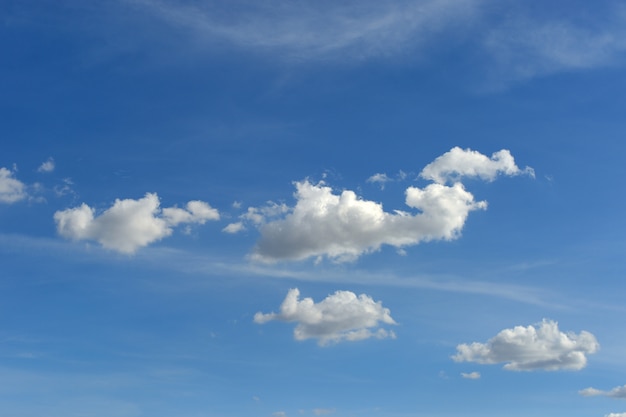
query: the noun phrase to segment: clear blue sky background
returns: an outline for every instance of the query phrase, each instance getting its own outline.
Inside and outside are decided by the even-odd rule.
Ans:
[[[626,417],[625,237],[626,9],[620,2],[471,0],[371,1],[303,1],[1,0],[0,19],[0,417],[156,417],[331,416],[380,417],[515,416]],[[487,202],[487,207],[452,205],[448,192]],[[433,191],[431,207],[411,203],[409,194]],[[440,180],[422,173],[428,165],[441,176]],[[497,155],[513,156],[508,165]]]

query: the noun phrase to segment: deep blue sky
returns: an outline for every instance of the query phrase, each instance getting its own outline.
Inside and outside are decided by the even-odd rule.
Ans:
[[[0,1],[0,334],[0,417],[138,416],[342,416],[419,417],[529,415],[626,417],[624,305],[624,199],[626,9],[618,2],[525,2],[478,0],[295,2],[113,0],[109,1]]]

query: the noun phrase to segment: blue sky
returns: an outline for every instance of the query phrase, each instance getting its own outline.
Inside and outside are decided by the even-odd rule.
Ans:
[[[379,417],[517,416],[626,417],[626,334],[624,326],[625,179],[626,9],[620,2],[444,0],[377,2],[111,0],[107,2],[11,0],[0,3],[0,138],[0,374],[0,417],[322,416]]]

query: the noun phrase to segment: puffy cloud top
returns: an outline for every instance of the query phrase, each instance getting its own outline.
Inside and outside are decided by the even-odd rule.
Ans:
[[[6,203],[8,204],[16,202],[26,198],[27,196],[25,184],[15,178],[13,172],[3,167],[0,167],[0,203]]]
[[[491,158],[476,151],[455,147],[436,159],[425,167],[420,174],[421,177],[427,179],[443,184],[449,181],[457,181],[464,177],[476,177],[484,180],[491,181],[495,180],[498,174],[503,174],[511,176],[525,173],[534,177],[534,171],[529,166],[522,170],[517,166],[509,150],[504,149],[492,154]]]
[[[484,364],[492,364],[505,362],[504,369],[517,371],[526,370],[581,370],[586,364],[586,354],[594,354],[600,347],[593,334],[583,331],[579,334],[560,332],[556,321],[544,320],[536,326],[517,326],[511,329],[504,329],[486,343],[461,344],[457,346],[457,354],[452,357],[456,362],[474,362]]]
[[[280,313],[256,313],[254,317],[254,323],[263,324],[274,320],[298,323],[294,331],[295,340],[317,339],[319,344],[323,346],[332,342],[349,341],[356,341],[371,338],[395,338],[394,332],[381,328],[375,329],[380,323],[389,324],[395,324],[389,310],[383,307],[381,302],[376,302],[370,297],[364,294],[358,296],[351,291],[338,291],[316,304],[310,297],[299,300],[300,293],[298,289],[290,289],[280,308]]]
[[[122,200],[116,199],[114,205],[98,216],[95,215],[95,210],[84,203],[78,207],[56,212],[54,216],[59,234],[64,237],[76,240],[95,240],[106,248],[124,253],[132,254],[138,249],[170,235],[173,231],[172,227],[176,226],[182,223],[194,223],[203,224],[208,220],[219,220],[219,212],[211,207],[206,203],[201,201],[191,201],[186,205],[186,209],[174,207],[160,209],[160,202],[157,194],[147,193],[145,197],[137,200],[129,199]]]
[[[424,188],[410,187],[406,190],[406,205],[422,212],[414,215],[404,212],[387,213],[383,209],[382,204],[358,198],[354,191],[347,190],[335,195],[325,183],[313,184],[308,181],[296,182],[296,195],[297,203],[293,210],[282,219],[271,221],[261,226],[261,238],[257,244],[254,254],[255,259],[268,262],[280,260],[300,260],[315,256],[326,256],[337,261],[353,260],[362,254],[379,249],[383,243],[399,247],[434,239],[457,239],[470,211],[487,207],[485,202],[475,202],[471,193],[467,192],[460,183],[450,187],[439,184],[432,184]]]

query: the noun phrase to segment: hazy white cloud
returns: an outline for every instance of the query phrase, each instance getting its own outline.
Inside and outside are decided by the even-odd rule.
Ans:
[[[626,399],[626,385],[622,386],[618,386],[608,391],[599,390],[594,388],[587,388],[580,391],[579,390],[579,394],[585,396],[602,396],[614,398]]]
[[[335,409],[321,408],[315,408],[317,409],[313,409],[313,412],[316,416],[327,415],[331,414],[335,412]]]
[[[44,162],[39,166],[37,171],[41,173],[48,173],[53,172],[55,168],[55,164],[53,158],[49,158],[48,160]]]
[[[418,2],[403,0],[393,2],[363,1],[355,8],[353,4],[342,2],[287,2],[276,0],[261,2],[244,1],[233,3],[227,12],[210,1],[190,4],[165,0],[128,0],[173,26],[188,31],[198,39],[210,43],[225,42],[238,47],[256,52],[278,53],[284,59],[299,61],[317,59],[346,59],[357,60],[403,53],[424,43],[434,35],[443,31],[457,32],[476,15],[481,0],[423,0]]]
[[[626,417],[626,412],[622,413],[610,413],[605,415],[605,417]]]
[[[273,413],[272,412],[273,417],[287,417],[287,416],[286,412],[282,411],[278,411]]]
[[[376,302],[370,297],[364,294],[358,296],[350,291],[338,291],[316,304],[312,298],[306,298],[299,300],[300,293],[298,289],[290,289],[280,308],[280,313],[256,313],[254,317],[254,323],[263,324],[273,320],[298,323],[294,331],[295,340],[317,339],[318,344],[322,346],[343,341],[357,341],[372,338],[395,338],[395,333],[379,327],[379,323],[391,325],[396,324],[390,314],[390,310],[382,306],[382,302]]]
[[[492,181],[498,173],[516,175],[522,172],[516,165],[508,150],[498,151],[491,159],[475,151],[454,148],[423,169],[422,176],[436,182],[423,188],[410,187],[405,190],[405,203],[414,213],[397,210],[390,212],[384,211],[381,203],[365,200],[349,189],[337,194],[323,182],[313,184],[307,180],[296,182],[296,205],[292,208],[276,205],[271,219],[259,209],[250,208],[244,217],[259,226],[261,235],[252,255],[253,259],[268,262],[283,260],[301,260],[312,257],[327,257],[337,262],[354,260],[363,254],[378,250],[383,245],[389,245],[399,248],[432,240],[450,240],[458,238],[470,211],[487,208],[487,203],[483,201],[476,202],[473,195],[459,182],[449,185],[444,184],[449,177],[475,176]]]
[[[231,234],[234,234],[239,232],[245,230],[245,225],[241,222],[234,222],[236,223],[231,223],[222,229],[223,232]]]
[[[173,207],[161,209],[158,194],[148,193],[145,197],[137,200],[129,199],[121,200],[117,199],[111,207],[96,217],[96,210],[83,203],[80,207],[57,211],[54,215],[58,233],[64,237],[76,240],[95,240],[106,248],[128,254],[134,253],[137,249],[159,240],[170,235],[173,231],[172,227],[185,223],[194,223],[203,224],[208,220],[219,220],[219,212],[202,201],[190,201],[184,209]]]
[[[386,183],[393,180],[392,179],[384,173],[378,173],[373,175],[366,180],[367,182],[379,184],[382,190],[383,189],[384,189]]]
[[[559,332],[557,321],[543,320],[540,324],[525,327],[521,326],[503,330],[486,343],[461,344],[457,346],[457,354],[452,357],[456,362],[473,362],[485,364],[505,363],[504,369],[517,371],[532,370],[580,370],[586,365],[587,359],[585,355],[595,353],[600,347],[593,334],[582,330],[580,334]]]
[[[480,379],[481,375],[479,372],[473,371],[475,372],[467,373],[461,373],[461,376],[466,379],[470,379],[474,380],[476,379]]]
[[[14,173],[15,172],[3,167],[0,167],[0,203],[10,204],[24,199],[28,196],[25,184],[15,178]]]
[[[534,177],[534,171],[529,166],[522,170],[517,166],[509,150],[504,149],[494,153],[490,158],[476,151],[455,147],[436,159],[425,167],[420,174],[421,177],[430,180],[443,184],[449,181],[459,181],[464,177],[476,177],[488,181],[493,181],[500,174],[511,176],[518,175],[525,173]]]

